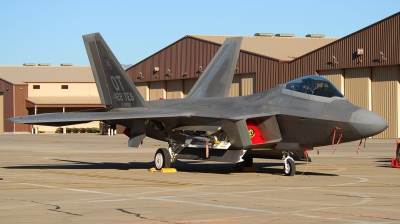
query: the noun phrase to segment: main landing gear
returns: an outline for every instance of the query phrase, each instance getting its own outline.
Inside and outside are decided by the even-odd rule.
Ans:
[[[181,152],[184,147],[183,145],[176,141],[172,138],[170,138],[169,143],[169,147],[168,149],[164,148],[159,148],[156,153],[154,158],[155,164],[157,170],[161,170],[163,168],[169,168],[171,167],[171,163],[175,162],[176,160],[177,155]]]
[[[289,152],[286,152],[286,156],[284,156],[284,174],[287,176],[294,176],[296,172],[296,166],[294,161],[292,157],[291,157]]]
[[[157,170],[161,170],[163,168],[170,168],[171,166],[171,156],[169,150],[165,148],[159,148],[156,152],[154,159],[155,165]]]

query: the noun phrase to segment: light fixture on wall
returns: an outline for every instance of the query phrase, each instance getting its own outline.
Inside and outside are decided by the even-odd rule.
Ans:
[[[238,66],[235,70],[235,72],[238,72],[239,70]]]
[[[167,69],[167,74],[166,72],[165,76],[170,77],[172,76],[171,71],[170,69]]]
[[[336,65],[340,63],[338,62],[336,57],[333,55],[332,58],[333,60],[332,65]]]
[[[352,57],[359,60],[357,60],[357,64],[363,63],[362,62],[362,58],[361,58],[364,54],[364,49],[362,48],[358,48],[354,56]]]
[[[202,66],[199,66],[198,71],[195,72],[199,75],[202,74],[203,70]]]
[[[386,61],[387,59],[382,51],[381,53],[380,51],[380,55],[381,59],[380,62]]]
[[[159,71],[159,67],[154,67],[153,71],[153,75],[154,75]],[[158,77],[158,76],[159,75],[155,76]]]
[[[187,74],[186,72],[180,77],[184,78],[188,75]]]
[[[140,80],[144,79],[144,75],[143,77],[142,72],[139,72],[139,76],[136,78]]]

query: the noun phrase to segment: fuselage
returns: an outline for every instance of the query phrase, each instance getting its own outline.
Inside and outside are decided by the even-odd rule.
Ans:
[[[219,97],[213,98],[190,98],[152,101],[148,102],[151,109],[178,109],[192,112],[194,115],[189,118],[170,121],[161,119],[168,129],[172,130],[176,127],[186,125],[201,125],[218,124],[218,120],[231,119],[250,119],[254,117],[272,116],[276,116],[282,138],[281,142],[294,142],[298,143],[303,147],[311,147],[327,145],[331,144],[334,132],[338,138],[342,134],[341,142],[347,142],[361,139],[369,137],[379,133],[387,128],[388,124],[383,118],[376,114],[354,105],[345,98],[335,97],[331,98],[303,93],[296,92],[285,88],[284,84],[275,87],[269,90],[247,96],[223,98]],[[254,147],[263,147],[258,145]]]

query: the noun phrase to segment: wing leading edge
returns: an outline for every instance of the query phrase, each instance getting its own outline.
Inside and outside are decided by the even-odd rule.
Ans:
[[[138,109],[126,111],[108,112],[80,112],[58,113],[48,113],[35,115],[25,116],[16,117],[7,119],[15,123],[36,124],[59,126],[71,124],[83,123],[92,121],[111,120],[137,119],[146,118],[156,118],[179,117],[189,117],[195,114],[192,112],[187,112],[179,110],[173,109],[150,109],[138,108]]]

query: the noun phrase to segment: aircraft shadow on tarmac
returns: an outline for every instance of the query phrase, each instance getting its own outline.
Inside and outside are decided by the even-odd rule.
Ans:
[[[90,162],[70,160],[53,159],[56,161],[61,162],[66,162],[71,164],[36,165],[16,166],[1,167],[7,169],[65,169],[63,170],[72,169],[114,169],[119,170],[142,169],[149,169],[154,166],[154,162],[136,162],[124,163],[102,162]],[[173,164],[173,168],[177,168],[178,172],[199,173],[226,174],[241,172],[233,169],[237,165],[228,163],[206,163],[202,161],[178,161]],[[257,173],[263,173],[275,175],[283,175],[283,163],[254,163],[254,167],[258,169]],[[302,169],[296,172],[296,175],[325,176],[339,176],[334,174],[307,171],[303,173],[306,163],[298,163],[298,167]]]

